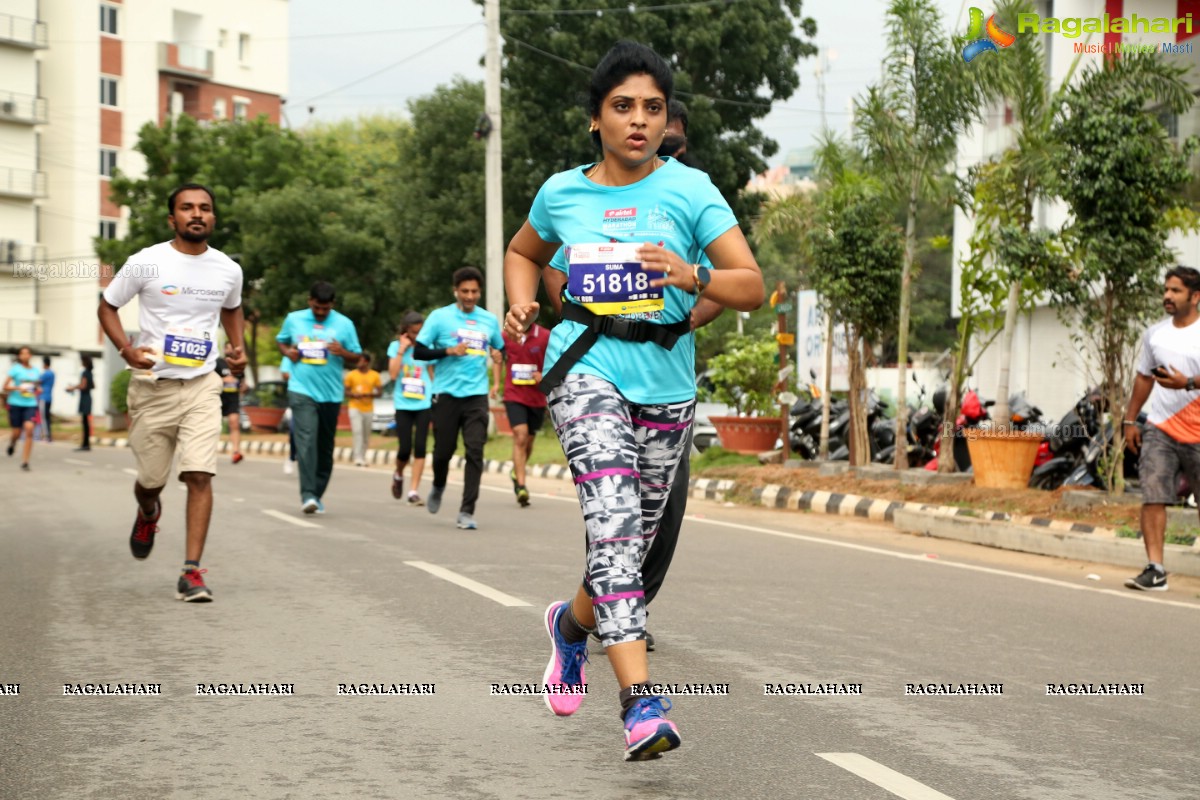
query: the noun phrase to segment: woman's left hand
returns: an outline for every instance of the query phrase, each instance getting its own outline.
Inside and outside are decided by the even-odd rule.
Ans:
[[[692,265],[687,263],[677,254],[660,246],[646,243],[637,250],[637,254],[642,261],[642,270],[663,275],[649,281],[652,287],[672,286],[690,293],[694,291],[695,281]]]

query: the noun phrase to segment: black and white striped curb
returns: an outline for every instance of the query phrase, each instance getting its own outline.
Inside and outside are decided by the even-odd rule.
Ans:
[[[897,509],[929,513],[945,517],[963,517],[1041,527],[1050,530],[1080,533],[1113,534],[1111,530],[1081,523],[955,507],[875,499],[852,494],[812,490],[800,490],[774,484],[752,489],[753,503],[770,508],[797,510],[891,522]],[[691,479],[690,497],[722,502],[739,487],[735,481],[724,479]],[[288,456],[288,441],[244,440],[241,447],[243,454]],[[570,469],[564,465],[543,464],[527,466],[527,474],[536,478],[571,479]],[[370,465],[385,466],[394,463],[396,450],[367,449],[365,461]],[[513,467],[511,461],[488,460],[484,462],[484,472],[507,476]],[[93,441],[97,446],[128,447],[128,439],[121,437],[96,437]],[[335,447],[334,462],[353,463],[352,447]],[[467,464],[464,456],[455,456],[450,463],[453,469],[462,469]],[[230,452],[230,443],[223,439],[218,452],[225,454]]]
[[[1110,530],[1081,523],[956,507],[867,498],[852,494],[813,490],[800,490],[778,485],[768,485],[752,490],[754,502],[770,508],[800,510],[892,522],[895,511],[901,509],[947,517],[963,517],[1041,527],[1051,530],[1079,533],[1111,534]]]

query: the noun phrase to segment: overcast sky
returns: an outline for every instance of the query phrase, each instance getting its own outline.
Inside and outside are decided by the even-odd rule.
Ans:
[[[459,74],[471,80],[483,80],[484,27],[481,7],[468,0],[290,0],[290,83],[286,113],[290,125],[299,128],[311,120],[331,120],[378,112],[406,114],[408,100],[427,95]],[[878,77],[884,42],[883,14],[887,4],[884,0],[805,0],[802,13],[817,20],[817,45],[828,50],[831,59],[826,77],[826,113],[831,129],[846,131],[850,100]],[[770,162],[779,164],[790,150],[810,146],[821,125],[813,59],[804,59],[796,66],[802,85],[792,97],[777,105],[758,125],[780,144],[780,151]],[[955,26],[966,0],[936,0],[949,26]]]

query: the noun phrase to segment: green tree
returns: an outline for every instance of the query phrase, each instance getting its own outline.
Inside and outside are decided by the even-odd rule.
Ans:
[[[801,37],[815,36],[816,22],[801,15],[801,0],[757,0],[725,4],[666,4],[645,11],[623,0],[522,0],[519,11],[503,9],[501,13],[507,91],[504,96],[505,204],[518,224],[525,217],[538,187],[552,174],[597,158],[588,132],[586,83],[593,67],[618,39],[625,38],[648,44],[674,67],[676,94],[689,105],[689,153],[701,159],[712,180],[745,223],[753,213],[753,202],[739,194],[752,175],[763,170],[778,146],[755,127],[755,121],[769,113],[772,102],[790,97],[800,85],[795,64],[817,50]],[[587,9],[606,8],[612,11],[584,13]]]
[[[856,132],[892,201],[905,206],[905,240],[903,268],[899,289],[897,352],[898,368],[896,442],[905,442],[907,426],[907,372],[913,275],[918,271],[916,230],[919,201],[934,194],[943,184],[941,178],[956,148],[958,136],[977,113],[977,88],[971,72],[965,69],[954,39],[943,30],[938,12],[932,0],[893,0],[888,10],[888,48],[884,58],[885,77],[855,104],[860,121]],[[896,447],[896,469],[907,469],[907,455],[903,447]]]
[[[397,143],[397,162],[390,174],[391,187],[387,195],[389,214],[386,223],[389,239],[397,244],[387,254],[387,263],[399,282],[399,294],[408,306],[424,310],[451,302],[451,273],[465,265],[483,265],[485,256],[484,227],[484,144],[472,135],[484,105],[483,84],[460,79],[408,104],[412,124],[400,134]],[[514,218],[507,230],[515,231],[518,224]]]
[[[1011,415],[1009,404],[1012,345],[1018,314],[1028,310],[1061,263],[1053,235],[1034,231],[1034,202],[1051,199],[1055,194],[1053,165],[1058,144],[1050,134],[1055,113],[1072,80],[1081,57],[1077,55],[1058,89],[1052,93],[1046,77],[1049,71],[1041,37],[1023,35],[1003,52],[972,61],[984,96],[1002,101],[1011,112],[1014,143],[990,163],[982,188],[985,194],[977,208],[976,224],[995,228],[995,232],[984,232],[973,240],[978,253],[991,260],[1008,284],[1002,329],[996,404],[992,416],[1002,428],[1009,426]],[[996,7],[996,16],[1011,23],[1034,9],[1028,0],[1005,0]]]
[[[182,115],[159,126],[148,122],[140,128],[135,149],[146,159],[144,178],[131,178],[118,171],[111,182],[111,197],[115,203],[129,208],[129,233],[122,239],[94,241],[100,260],[118,267],[140,249],[173,237],[167,222],[166,201],[171,191],[181,183],[196,182],[209,186],[215,194],[218,215],[217,226],[210,240],[212,246],[234,256],[241,252],[241,221],[230,211],[235,199],[282,187],[303,176],[323,186],[344,182],[344,164],[337,150],[324,146],[315,151],[293,132],[279,128],[260,116],[257,120],[218,123],[202,126],[190,116]],[[243,265],[250,290],[261,275]]]
[[[1063,231],[1076,267],[1052,288],[1064,319],[1080,327],[1077,343],[1097,356],[1109,412],[1116,414],[1124,407],[1132,381],[1133,356],[1148,319],[1154,313],[1164,267],[1174,260],[1166,241],[1174,217],[1188,204],[1183,191],[1191,176],[1187,158],[1197,149],[1196,140],[1189,140],[1182,149],[1173,145],[1157,118],[1157,112],[1184,113],[1195,100],[1184,77],[1186,69],[1152,55],[1125,55],[1103,66],[1088,67],[1065,94],[1051,133],[1058,147],[1054,166],[1061,180],[1060,191],[1073,216]],[[1122,492],[1123,431],[1117,426],[1107,455],[1105,481],[1111,491]]]
[[[393,337],[400,312],[405,309],[400,281],[393,262],[384,257],[389,245],[384,230],[388,209],[353,186],[324,187],[302,179],[282,188],[258,194],[235,203],[235,210],[242,221],[244,260],[261,268],[263,277],[256,310],[266,319],[279,319],[290,311],[306,307],[310,285],[319,279],[331,282],[337,292],[337,309],[355,322],[362,346],[379,356]]]
[[[817,214],[806,235],[813,263],[821,266],[811,272],[813,286],[821,296],[822,306],[834,324],[844,327],[849,355],[849,391],[853,458],[857,465],[870,462],[866,404],[865,343],[876,341],[895,324],[898,311],[894,299],[899,289],[904,263],[904,237],[892,220],[886,193],[881,181],[860,170],[852,149],[831,139],[822,146],[819,159],[822,187],[817,200]],[[901,445],[907,439],[899,438],[897,450],[908,453]]]

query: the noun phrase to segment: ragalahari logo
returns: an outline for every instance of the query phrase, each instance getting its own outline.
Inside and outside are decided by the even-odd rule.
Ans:
[[[964,47],[962,53],[965,62],[970,63],[976,56],[989,51],[997,51],[997,47],[1006,48],[1014,43],[1016,36],[1004,31],[996,24],[995,14],[988,18],[985,27],[983,11],[971,6],[969,14],[969,26],[967,34],[968,43]]]

